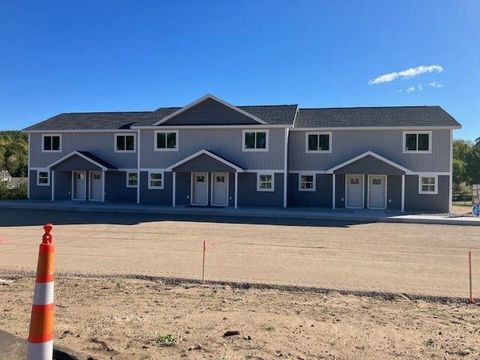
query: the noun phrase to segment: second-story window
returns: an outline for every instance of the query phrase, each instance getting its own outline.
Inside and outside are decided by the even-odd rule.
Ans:
[[[412,152],[413,153],[431,152],[431,132],[404,132],[404,146],[403,151],[406,153]]]
[[[155,150],[158,151],[174,151],[178,150],[178,132],[176,131],[156,131],[155,134]]]
[[[320,133],[306,133],[306,152],[331,152],[331,133]]]
[[[116,134],[115,137],[115,152],[135,152],[135,135],[133,134]]]
[[[43,138],[42,151],[47,152],[60,152],[61,150],[61,136],[59,135],[43,135]]]
[[[256,131],[244,130],[243,133],[243,151],[268,151],[268,131],[264,130],[260,131]]]

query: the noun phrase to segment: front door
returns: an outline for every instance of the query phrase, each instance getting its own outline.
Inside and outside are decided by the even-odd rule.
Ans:
[[[86,186],[87,182],[86,177],[86,172],[73,172],[72,175],[73,180],[72,199],[75,200],[86,200],[86,190],[87,190]]]
[[[228,206],[228,173],[212,173],[212,197],[211,204],[214,206]]]
[[[369,198],[368,207],[371,209],[386,209],[386,176],[382,175],[369,175],[368,196],[368,200]]]
[[[363,195],[364,191],[363,186],[363,181],[364,175],[346,175],[346,208],[363,208]]]
[[[102,177],[102,172],[90,172],[90,187],[89,200],[94,201],[102,201],[102,182],[103,184]]]
[[[192,194],[191,205],[208,205],[208,172],[197,172],[192,174]]]

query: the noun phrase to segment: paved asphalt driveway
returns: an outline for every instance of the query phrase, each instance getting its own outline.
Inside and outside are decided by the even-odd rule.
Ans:
[[[53,222],[57,249],[56,270],[62,272],[77,272],[93,274],[142,274],[179,277],[197,278],[201,277],[202,241],[207,239],[210,247],[207,256],[207,279],[306,285],[357,290],[374,290],[434,295],[467,296],[468,286],[467,269],[467,253],[470,248],[474,254],[474,286],[480,296],[480,227],[436,225],[392,224],[379,223],[359,224],[335,222],[266,219],[254,222],[250,219],[220,218],[180,218],[162,216],[122,214],[76,213],[32,210],[12,210],[0,209],[0,272],[13,269],[35,270],[37,250],[42,234],[41,224]]]

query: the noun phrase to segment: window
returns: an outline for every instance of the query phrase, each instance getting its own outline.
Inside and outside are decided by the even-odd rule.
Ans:
[[[138,183],[138,173],[136,172],[127,172],[126,175],[126,182],[127,182],[126,186],[130,188],[134,188],[137,187]]]
[[[37,172],[37,186],[49,186],[50,184],[50,179],[49,174],[51,173],[47,170],[40,170],[38,171]]]
[[[61,150],[61,135],[43,135],[42,138],[43,142],[42,151],[45,152],[60,152]]]
[[[404,132],[404,153],[412,152],[417,153],[431,153],[431,132]]]
[[[177,141],[178,136],[178,132],[176,131],[156,131],[155,134],[155,151],[174,151],[178,150]]]
[[[135,134],[115,134],[115,152],[135,152],[135,138],[136,138]]]
[[[148,188],[151,189],[163,189],[163,173],[161,172],[149,172],[149,179]]]
[[[438,181],[438,177],[435,175],[423,175],[419,176],[419,194],[437,194],[438,192],[437,185]]]
[[[259,173],[257,175],[257,191],[274,191],[274,175],[273,173],[269,174]]]
[[[315,191],[315,174],[299,174],[299,191]]]
[[[306,152],[331,152],[331,133],[306,133]]]
[[[268,151],[268,131],[264,130],[260,131],[256,131],[245,130],[243,133],[243,146],[242,151]]]

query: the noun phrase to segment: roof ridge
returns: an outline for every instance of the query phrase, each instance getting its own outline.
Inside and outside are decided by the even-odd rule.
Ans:
[[[54,116],[73,114],[123,114],[142,113],[153,113],[156,111],[92,111],[90,112],[64,112],[56,115]]]
[[[440,105],[400,105],[398,106],[368,106],[346,107],[324,107],[308,108],[300,107],[299,110],[333,110],[352,109],[382,109],[403,108],[417,108],[436,107],[440,107]]]

